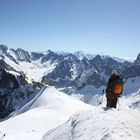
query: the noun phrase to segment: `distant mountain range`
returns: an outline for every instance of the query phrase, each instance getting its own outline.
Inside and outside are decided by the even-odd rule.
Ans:
[[[8,113],[13,111],[15,108],[19,108],[32,99],[35,95],[34,93],[40,89],[42,84],[50,85],[60,89],[70,94],[80,94],[84,95],[85,102],[89,102],[91,95],[101,93],[105,86],[112,70],[115,69],[125,78],[124,94],[128,94],[134,92],[135,92],[139,89],[140,63],[140,54],[138,55],[136,60],[132,62],[125,60],[113,58],[108,56],[96,55],[86,55],[82,52],[77,52],[73,54],[72,53],[54,52],[50,50],[43,53],[37,52],[29,52],[20,48],[18,49],[10,49],[4,45],[0,45],[0,71],[1,75],[0,84],[1,82],[0,91],[1,91],[0,98],[3,102],[3,106],[8,106],[10,105],[12,109]],[[15,94],[14,93],[22,89],[20,88],[30,91],[19,95],[19,93]],[[9,94],[8,95],[7,91],[3,92],[8,86],[13,88],[8,90]],[[7,79],[3,80],[2,77],[6,77],[3,75],[7,75]],[[4,81],[9,81],[7,86]],[[13,95],[9,93],[13,92]],[[21,105],[19,107],[19,101]],[[29,96],[31,98],[26,98]],[[31,91],[28,89],[32,89]],[[25,98],[27,99],[25,102]],[[10,103],[8,102],[10,99]]]
[[[130,78],[134,78],[140,76],[140,53],[137,58],[134,62],[130,62],[126,60],[119,59],[108,57],[110,56],[92,55],[84,55],[84,53],[79,51],[73,54],[71,53],[65,53],[61,52],[57,53],[50,50],[44,53],[33,52],[29,53],[29,52],[19,48],[20,49],[13,50],[15,49],[9,49],[5,46],[4,45],[0,45],[0,56],[2,62],[3,62],[5,70],[13,71],[19,73],[22,71],[26,76],[28,80],[30,80],[35,81],[37,78],[34,77],[39,77],[40,81],[38,79],[37,81],[37,82],[41,82],[47,84],[52,85],[59,88],[66,87],[71,87],[69,86],[75,87],[79,90],[83,88],[88,85],[93,86],[96,88],[98,88],[105,85],[108,77],[113,69],[116,69],[126,80]],[[32,73],[32,71],[36,71],[38,73]],[[25,70],[25,66],[26,64],[26,68]],[[39,69],[40,73],[38,71]],[[30,72],[30,77],[29,75]]]

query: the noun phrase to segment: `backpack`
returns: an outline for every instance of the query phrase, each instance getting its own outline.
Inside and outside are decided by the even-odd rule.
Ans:
[[[117,95],[121,95],[123,91],[123,78],[119,75],[118,74],[115,78],[115,79],[112,85],[112,89],[113,93]]]

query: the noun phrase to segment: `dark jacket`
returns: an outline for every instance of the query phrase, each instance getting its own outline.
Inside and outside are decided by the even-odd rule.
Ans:
[[[109,107],[113,108],[111,107],[116,108],[117,104],[117,102],[119,95],[114,94],[113,87],[116,79],[119,79],[117,78],[121,76],[119,75],[111,75],[108,81],[106,90],[107,104],[106,106]]]
[[[114,92],[112,87],[114,86],[114,83],[117,78],[121,76],[119,75],[111,75],[109,79],[107,84],[106,93],[112,93],[113,95]]]

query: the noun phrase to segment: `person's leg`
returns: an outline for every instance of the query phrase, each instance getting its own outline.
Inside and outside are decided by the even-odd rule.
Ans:
[[[113,99],[111,102],[111,106],[112,108],[116,108],[117,104],[117,98]]]
[[[110,107],[110,104],[108,98],[107,99],[107,103],[106,107]]]
[[[107,96],[107,106],[106,104],[107,107],[116,108],[117,104],[117,100],[118,98],[112,94],[107,94],[106,98]]]
[[[109,96],[107,96],[107,105],[105,106],[110,107],[111,107],[111,97]]]

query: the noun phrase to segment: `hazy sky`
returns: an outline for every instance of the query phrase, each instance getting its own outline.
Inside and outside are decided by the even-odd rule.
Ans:
[[[50,49],[54,51],[66,51],[73,52],[79,50],[81,50],[87,53],[98,54],[96,53],[104,54],[108,54],[112,56],[116,56],[131,59],[135,59],[140,51],[140,0],[0,0],[0,44],[4,44],[11,48],[16,48],[20,47],[27,50],[32,51],[44,51]]]

